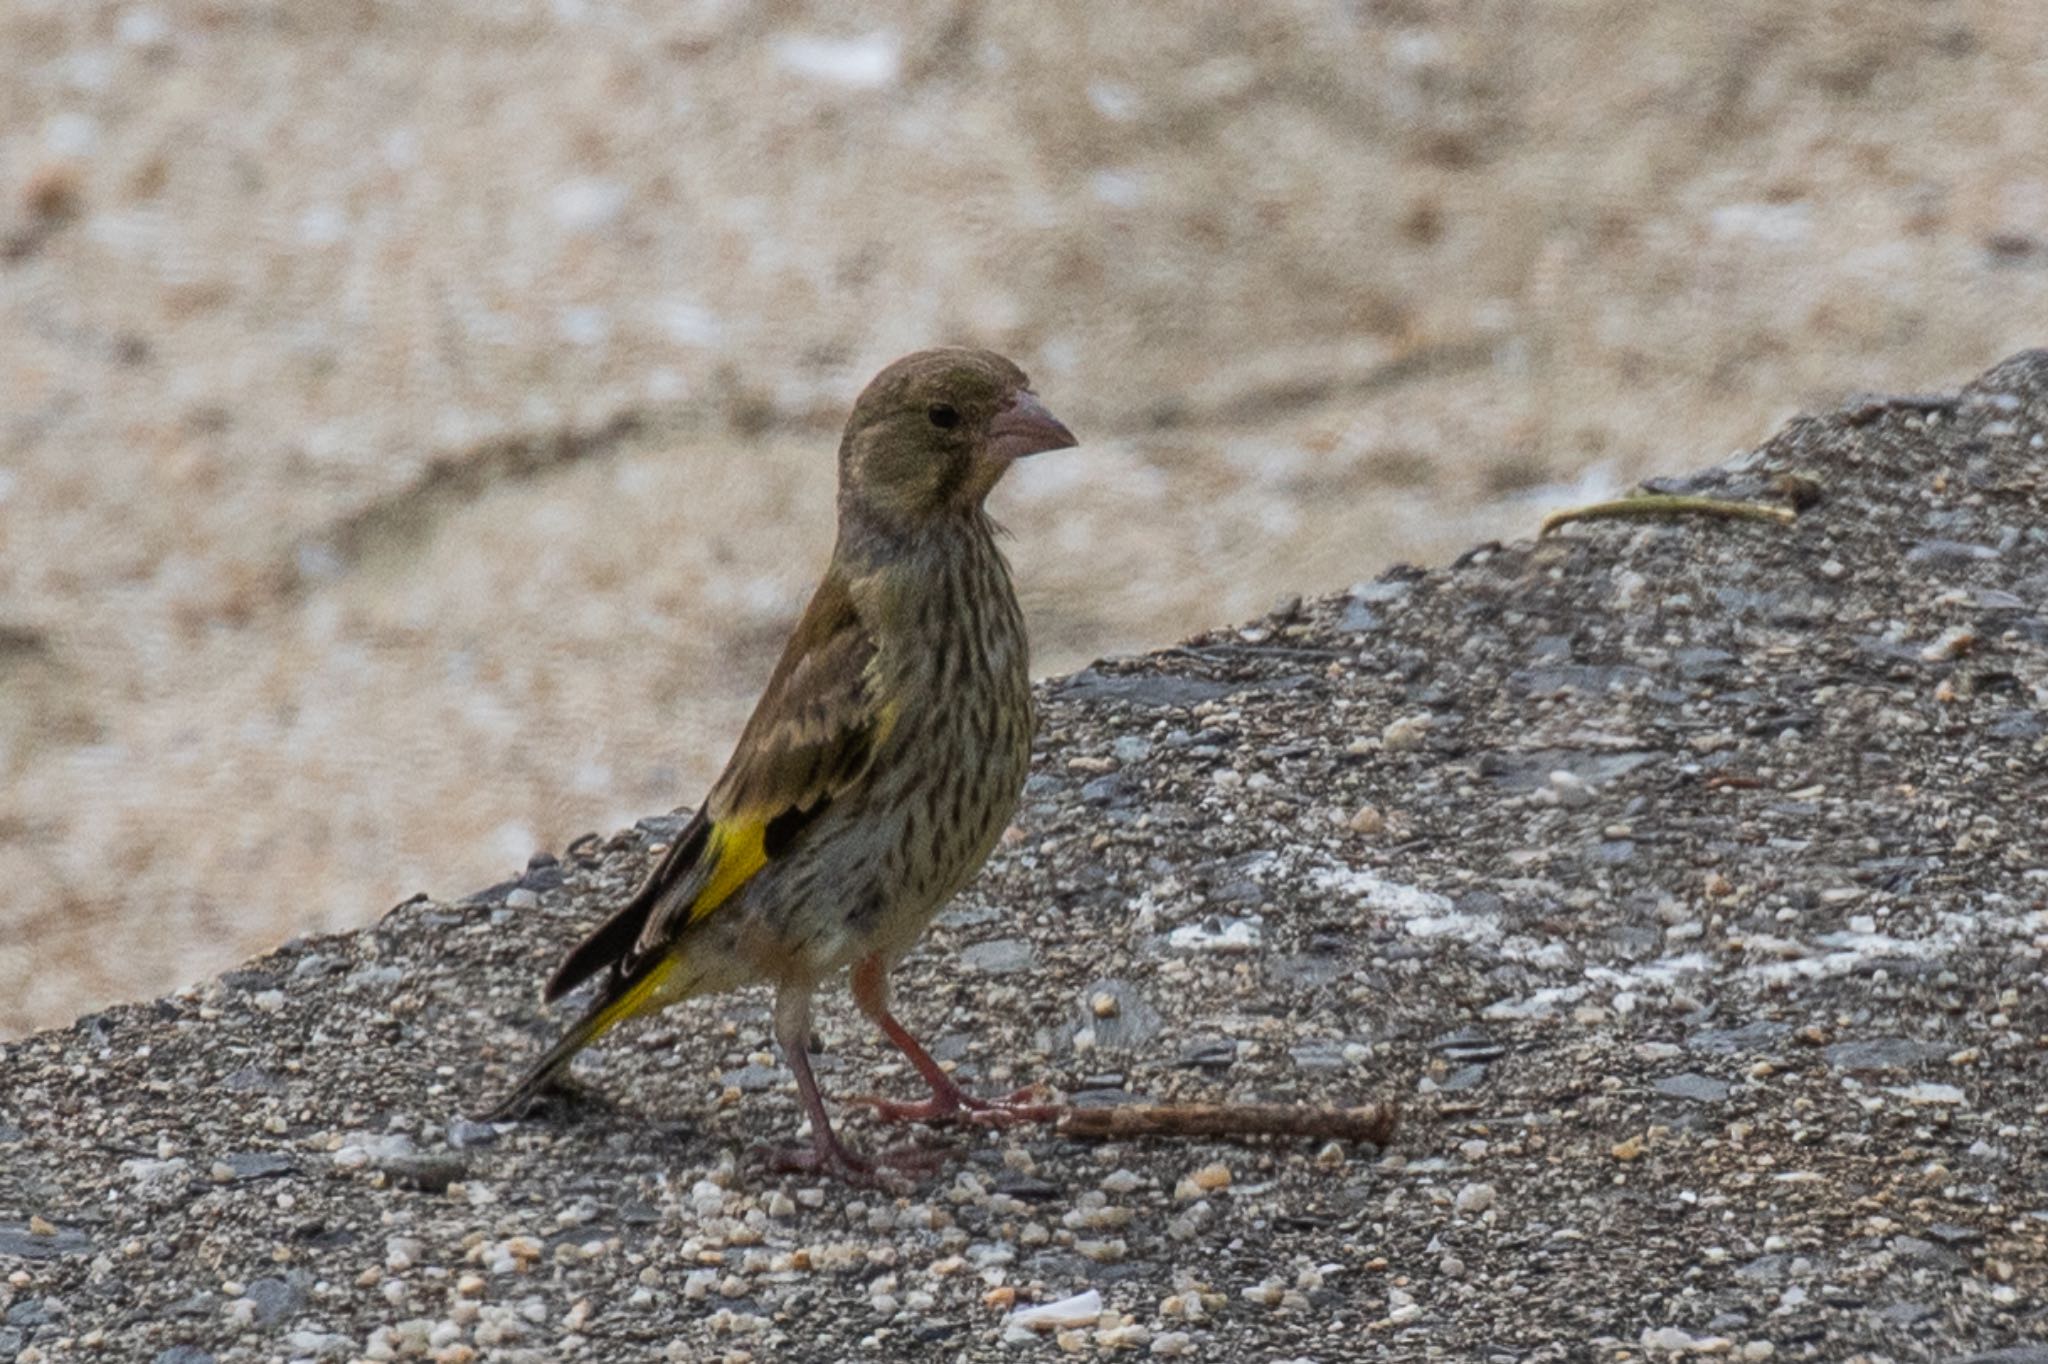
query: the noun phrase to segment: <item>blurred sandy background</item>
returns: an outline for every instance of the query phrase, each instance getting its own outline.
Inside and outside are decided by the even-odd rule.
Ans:
[[[1540,505],[1704,463],[1854,389],[1931,388],[2048,334],[2048,23],[2037,0],[1099,4],[554,3],[3,0],[0,43],[0,1035],[189,980],[297,932],[362,923],[414,889],[460,894],[516,871],[529,853],[693,799],[717,766],[829,546],[833,446],[845,403],[881,362],[935,341],[986,343],[1019,358],[1086,448],[1037,463],[998,496],[1048,672],[1533,526]]]

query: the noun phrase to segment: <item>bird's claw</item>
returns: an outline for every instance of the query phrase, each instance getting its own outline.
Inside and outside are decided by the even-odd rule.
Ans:
[[[835,1179],[850,1186],[902,1193],[912,1180],[908,1177],[930,1175],[944,1159],[944,1152],[912,1147],[895,1148],[873,1157],[861,1155],[836,1142],[830,1145],[794,1146],[763,1146],[754,1148],[753,1154],[762,1159],[771,1172],[813,1175]]]
[[[945,1124],[958,1123],[1000,1128],[1029,1123],[1057,1122],[1062,1110],[1058,1105],[1039,1102],[1040,1090],[1032,1085],[995,1100],[976,1099],[963,1091],[935,1092],[931,1099],[916,1102],[896,1101],[873,1095],[859,1096],[849,1101],[870,1106],[879,1121],[897,1123]]]

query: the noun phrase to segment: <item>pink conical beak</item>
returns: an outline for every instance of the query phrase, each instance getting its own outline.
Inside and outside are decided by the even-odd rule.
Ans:
[[[1048,451],[1075,447],[1079,443],[1074,435],[1029,390],[1018,390],[997,413],[989,425],[989,453],[996,459],[1008,461]]]

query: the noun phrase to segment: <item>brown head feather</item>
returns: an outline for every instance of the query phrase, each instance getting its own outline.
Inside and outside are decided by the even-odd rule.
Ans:
[[[989,350],[941,348],[911,354],[884,368],[858,397],[839,450],[841,519],[888,531],[912,531],[934,520],[976,511],[1014,457],[1072,445],[1075,439],[1037,401],[1022,369]]]

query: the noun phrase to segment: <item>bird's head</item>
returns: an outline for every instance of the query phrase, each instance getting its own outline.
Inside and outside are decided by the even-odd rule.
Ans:
[[[910,354],[883,369],[856,400],[840,449],[841,508],[890,527],[911,529],[977,508],[1014,460],[1078,444],[1074,436],[1031,392],[1026,374],[1006,358],[984,349],[944,348]]]

